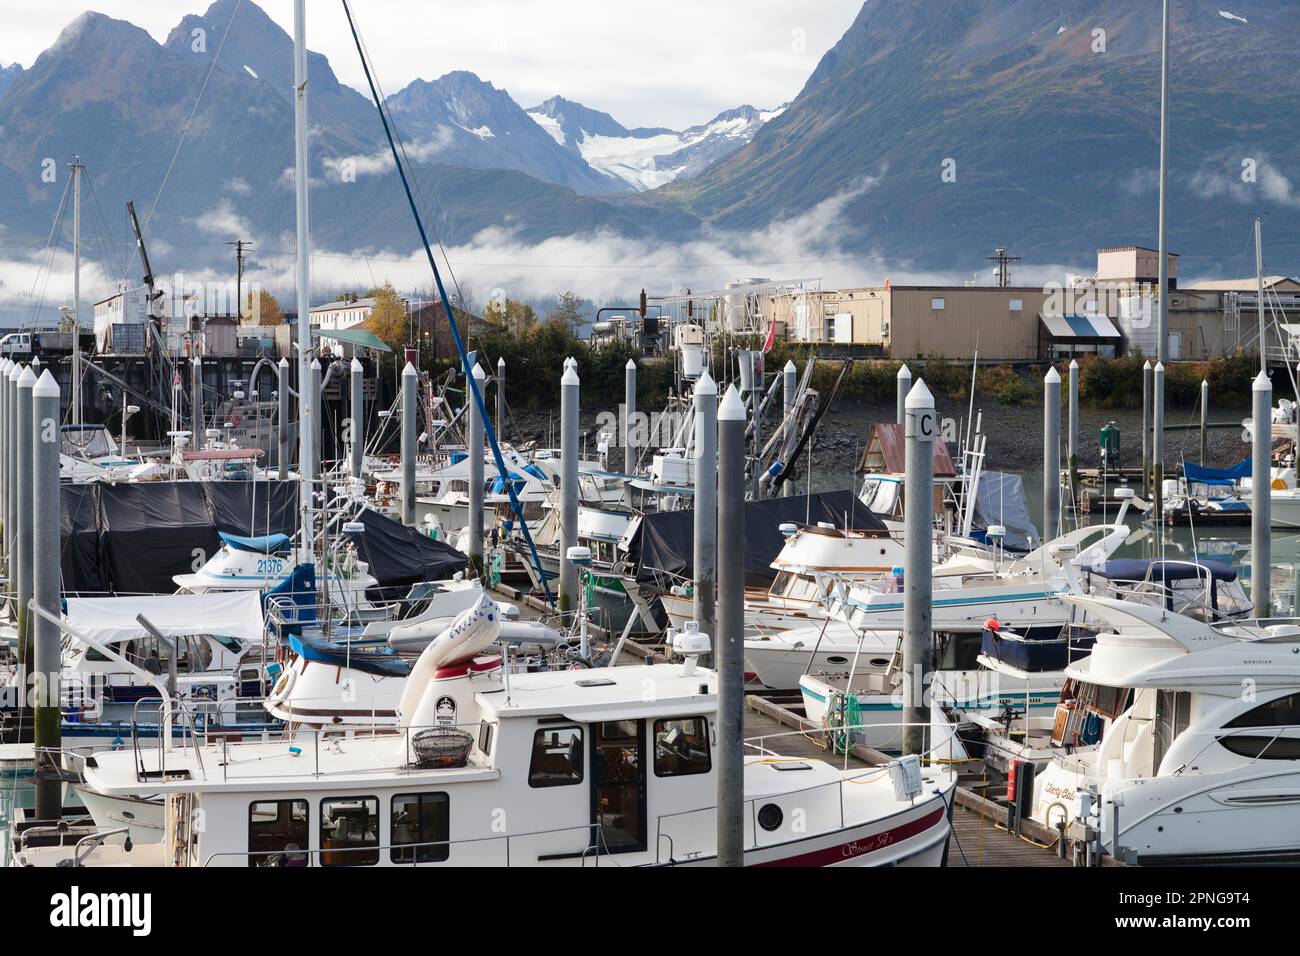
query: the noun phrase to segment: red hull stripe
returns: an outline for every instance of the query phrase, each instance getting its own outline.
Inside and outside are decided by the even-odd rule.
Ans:
[[[941,806],[925,816],[891,829],[846,843],[755,865],[763,867],[823,867],[882,850],[932,828],[945,816],[945,809]]]

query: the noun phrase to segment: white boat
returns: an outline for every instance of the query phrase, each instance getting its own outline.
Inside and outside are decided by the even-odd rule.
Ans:
[[[222,544],[216,553],[193,573],[173,575],[173,580],[181,592],[198,594],[208,592],[233,591],[267,592],[283,585],[289,580],[298,564],[298,557],[291,538],[284,534],[248,537],[218,532]],[[368,565],[357,557],[355,547],[348,543],[327,578],[328,592],[333,604],[350,609],[368,609],[372,606],[365,592],[378,585],[378,580],[369,574]]]
[[[511,675],[479,652],[495,640],[496,613],[486,602],[456,626],[461,636],[430,644],[417,663],[400,705],[402,732],[371,736],[298,738],[290,744],[196,744],[162,752],[101,754],[84,769],[86,786],[107,797],[159,792],[165,799],[165,839],[127,852],[118,840],[82,853],[82,865],[247,866],[542,866],[710,864],[716,860],[715,761],[716,676],[690,658],[679,664]],[[746,865],[939,865],[946,851],[954,776],[909,758],[886,768],[844,770],[820,760],[790,757],[754,746],[744,765],[743,848]],[[57,865],[73,856],[71,847],[18,846],[14,857],[28,865]]]
[[[173,696],[190,710],[197,724],[212,734],[255,735],[279,731],[279,723],[268,720],[261,707],[263,669],[275,652],[265,642],[260,597],[252,592],[69,599],[60,627],[71,640],[65,642],[60,680],[63,746],[95,749],[127,746],[134,738],[157,738],[163,697]],[[10,672],[0,689],[3,700],[0,717],[17,716],[22,695],[17,672]]]
[[[818,674],[844,672],[855,665],[859,673],[882,671],[888,668],[897,645],[897,634],[893,632],[868,632],[862,636],[846,623],[827,619],[819,624],[745,637],[745,669],[768,689],[796,689],[804,673]]]
[[[1291,862],[1300,861],[1300,828],[1296,824],[1300,798],[1300,620],[1271,620],[1203,622],[1140,603],[1074,595],[1069,600],[1106,625],[1090,656],[1066,670],[1076,685],[1057,711],[1054,741],[1065,746],[1087,735],[1100,738],[1095,751],[1057,756],[1036,778],[1033,817],[1048,826],[1084,822],[1100,831],[1100,845],[1114,857],[1139,864],[1205,864]]]
[[[1053,713],[1065,677],[1059,672],[1025,673],[987,666],[981,655],[981,634],[955,633],[940,643],[931,682],[927,689],[927,703],[964,713],[977,714],[1009,722]],[[901,676],[896,666],[870,671],[847,668],[834,673],[804,674],[798,680],[806,718],[844,736],[846,742],[859,743],[880,751],[897,751],[902,745],[903,698],[900,687]]]

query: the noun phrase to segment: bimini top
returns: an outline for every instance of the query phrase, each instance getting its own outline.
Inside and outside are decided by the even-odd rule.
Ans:
[[[1109,580],[1134,581],[1159,581],[1167,585],[1188,580],[1203,580],[1208,577],[1216,581],[1228,582],[1237,580],[1237,572],[1225,563],[1217,561],[1189,561],[1128,558],[1114,559],[1101,563],[1085,566],[1084,571]]]
[[[277,553],[287,549],[291,542],[290,536],[282,533],[256,537],[249,537],[230,534],[226,532],[218,532],[219,538],[232,549],[249,552],[267,554]]]

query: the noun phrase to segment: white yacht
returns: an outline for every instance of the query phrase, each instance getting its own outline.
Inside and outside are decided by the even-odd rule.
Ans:
[[[1100,845],[1114,857],[1140,864],[1202,864],[1296,862],[1300,855],[1300,620],[1202,621],[1140,603],[1074,595],[1066,599],[1106,625],[1090,656],[1066,669],[1073,685],[1057,709],[1053,743],[1065,746],[1089,737],[1100,741],[1093,751],[1057,756],[1035,779],[1034,817],[1049,827],[1083,821],[1100,830]]]
[[[83,865],[232,866],[544,866],[710,864],[716,860],[716,677],[689,657],[681,664],[511,675],[480,652],[498,638],[497,606],[486,597],[420,655],[400,703],[401,732],[362,737],[324,737],[263,744],[194,743],[171,750],[96,754],[84,763],[85,786],[100,794],[123,797],[158,794],[164,798],[164,840],[130,847],[111,835],[76,858]],[[844,770],[820,760],[785,756],[756,745],[744,760],[744,860],[749,865],[939,865],[946,851],[954,776],[945,769],[922,768],[914,756],[884,768]],[[20,842],[14,858],[28,865],[60,865],[78,850]]]

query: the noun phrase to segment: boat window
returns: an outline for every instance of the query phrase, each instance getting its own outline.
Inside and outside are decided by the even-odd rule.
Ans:
[[[320,806],[320,842],[322,866],[369,866],[379,862],[379,805],[377,797],[362,797],[341,797],[322,800]]]
[[[481,753],[488,757],[491,753],[493,736],[493,724],[487,721],[481,721],[478,736],[478,747]]]
[[[951,637],[944,649],[939,666],[939,670],[958,671],[970,671],[980,669],[978,660],[982,647],[982,634],[956,634]]]
[[[233,637],[225,635],[213,634],[211,638],[227,650],[234,654],[239,654],[242,650],[242,643],[237,639]]]
[[[1300,759],[1300,739],[1289,737],[1262,735],[1228,735],[1218,738],[1218,742],[1226,749],[1233,753],[1250,759],[1293,760]]]
[[[308,865],[309,857],[306,851],[309,841],[309,806],[306,800],[291,799],[276,801],[257,801],[250,804],[249,817],[249,865],[264,867],[300,867]]]
[[[1293,693],[1262,704],[1226,722],[1225,726],[1230,728],[1243,727],[1276,727],[1300,725],[1300,693]]]
[[[574,726],[541,728],[535,733],[529,772],[529,786],[535,788],[573,785],[583,780],[583,737],[581,728]]]
[[[393,863],[406,864],[441,862],[449,859],[449,797],[445,792],[398,794],[391,799],[391,843],[390,858]]]
[[[654,765],[656,777],[668,777],[708,773],[711,768],[707,721],[702,717],[680,719],[658,720],[654,723]]]

